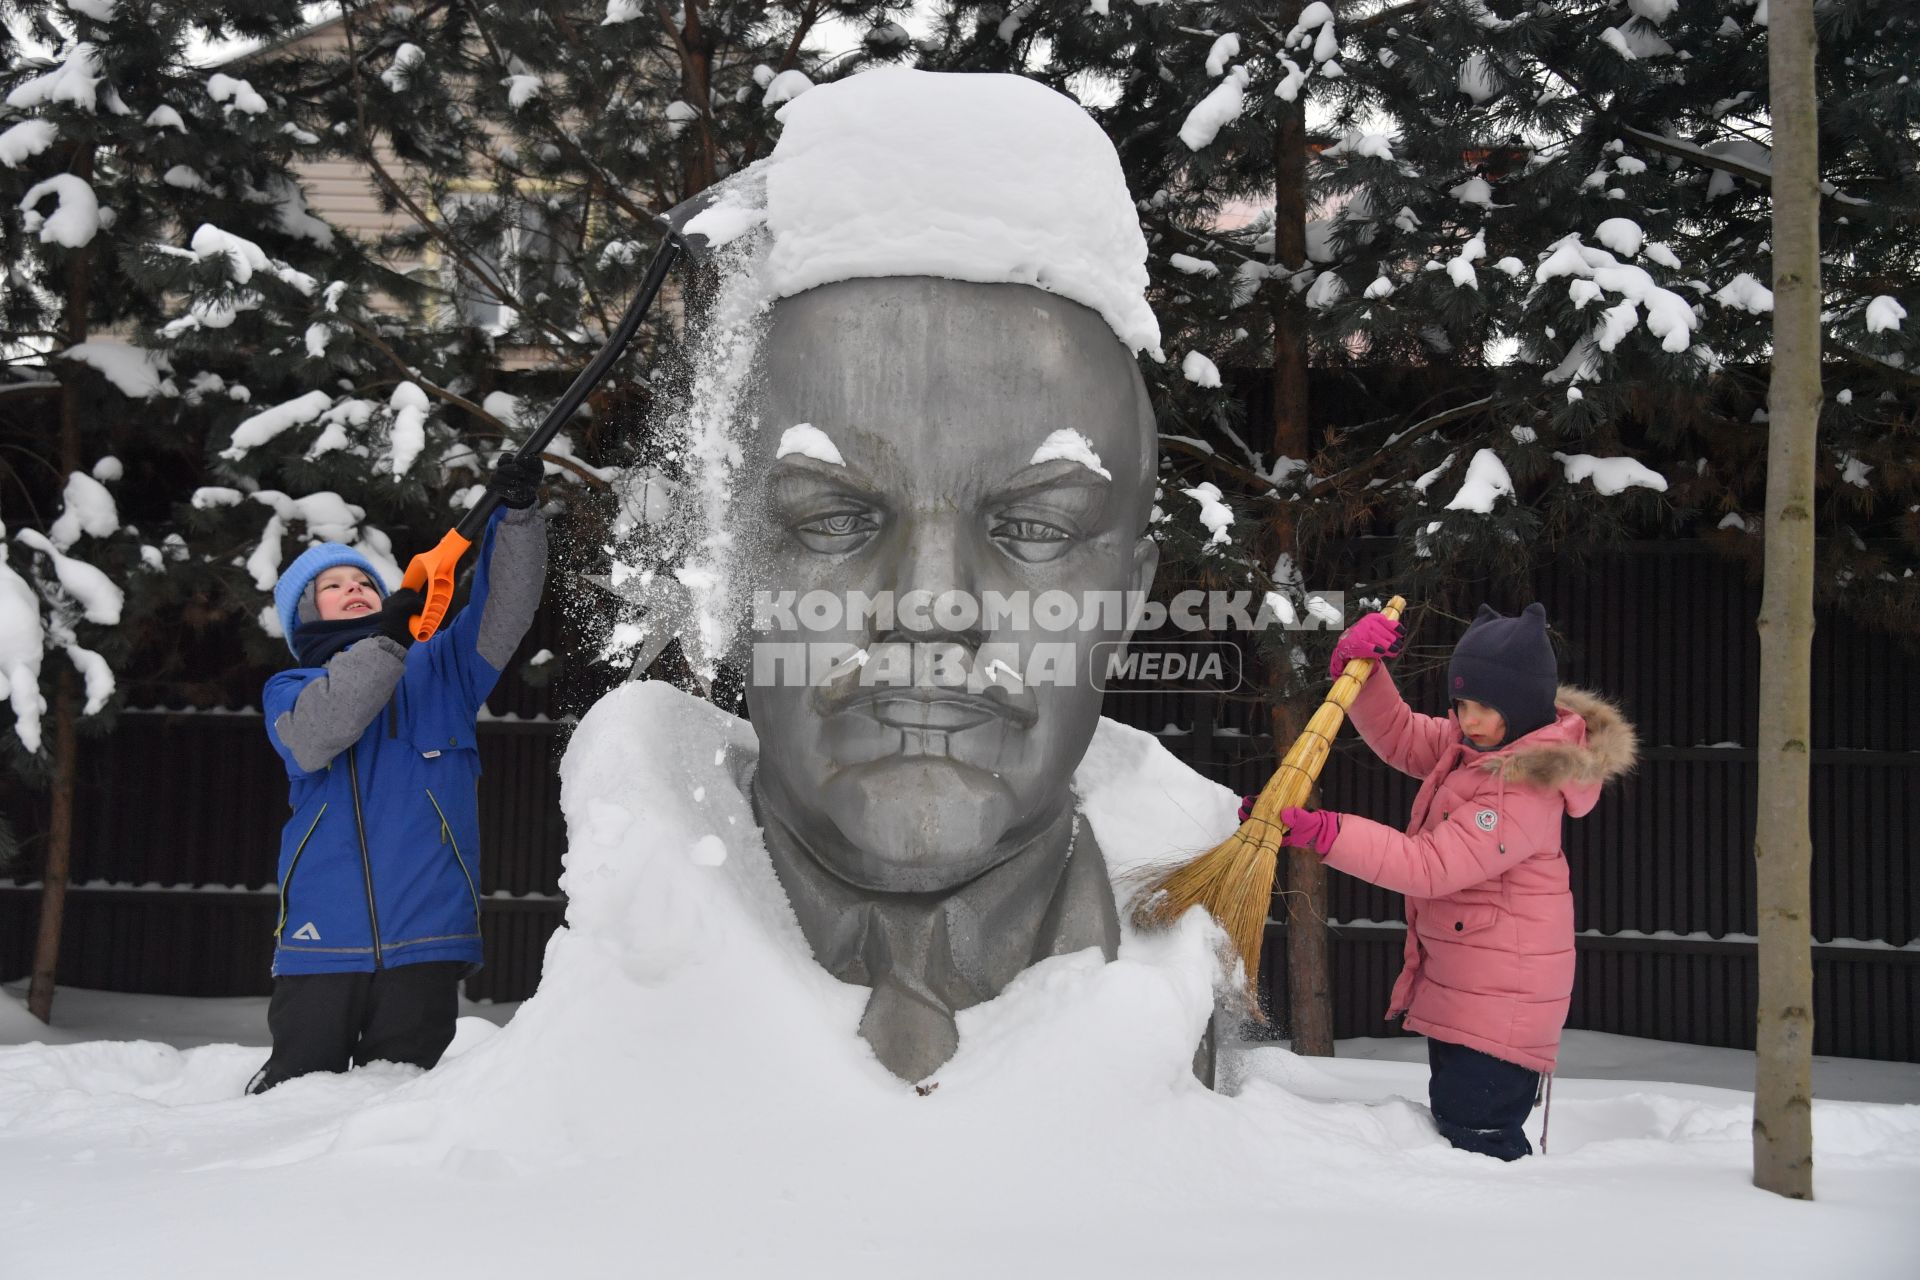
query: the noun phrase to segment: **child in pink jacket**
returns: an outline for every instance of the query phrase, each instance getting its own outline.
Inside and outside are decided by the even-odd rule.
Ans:
[[[1509,1160],[1532,1153],[1522,1127],[1536,1099],[1542,1073],[1552,1072],[1571,994],[1575,966],[1572,894],[1561,839],[1564,818],[1591,812],[1606,781],[1631,769],[1636,749],[1635,732],[1616,707],[1589,693],[1560,685],[1543,606],[1535,603],[1513,618],[1483,606],[1455,648],[1447,673],[1454,711],[1444,718],[1415,713],[1402,699],[1382,662],[1350,707],[1350,719],[1371,749],[1390,766],[1423,780],[1404,833],[1359,815],[1299,809],[1283,810],[1287,845],[1312,848],[1336,869],[1407,896],[1405,959],[1387,1014],[1429,1038],[1431,1105],[1439,1131],[1456,1147]],[[1392,658],[1401,644],[1400,625],[1374,613],[1347,630],[1335,648],[1332,670],[1337,675],[1351,658]]]

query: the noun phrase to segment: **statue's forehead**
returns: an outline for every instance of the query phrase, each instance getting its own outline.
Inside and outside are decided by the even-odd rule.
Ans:
[[[1078,305],[1026,286],[970,284],[916,277],[842,282],[778,302],[763,351],[765,382],[761,427],[764,443],[776,442],[788,428],[806,421],[830,437],[849,465],[892,487],[942,492],[987,488],[1023,469],[1050,435],[1064,429],[1078,432],[1122,483],[1150,467],[1152,439],[1132,358],[1097,315]]]

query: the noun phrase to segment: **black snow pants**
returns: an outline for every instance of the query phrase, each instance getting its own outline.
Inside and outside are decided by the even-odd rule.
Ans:
[[[1430,1080],[1430,1104],[1439,1132],[1456,1148],[1510,1161],[1532,1154],[1532,1147],[1522,1128],[1536,1100],[1541,1081],[1540,1073],[1467,1047],[1429,1038]]]
[[[261,1093],[293,1078],[315,1072],[341,1072],[379,1060],[433,1068],[453,1039],[460,981],[471,966],[459,961],[408,964],[369,972],[276,976],[268,1013],[272,1055],[248,1085],[248,1093]]]

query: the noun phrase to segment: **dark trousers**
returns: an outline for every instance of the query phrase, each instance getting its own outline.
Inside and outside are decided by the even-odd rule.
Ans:
[[[457,1014],[459,983],[469,966],[462,962],[430,962],[387,968],[372,972],[278,976],[275,980],[267,1018],[273,1045],[269,1060],[249,1085],[248,1093],[261,1093],[292,1078],[316,1072],[340,1072],[378,1060],[433,1067],[452,1041]]]
[[[1522,1127],[1536,1101],[1541,1080],[1540,1073],[1494,1057],[1481,1051],[1429,1038],[1430,1075],[1429,1091],[1431,1108],[1439,1131],[1455,1148],[1511,1161],[1533,1153]]]

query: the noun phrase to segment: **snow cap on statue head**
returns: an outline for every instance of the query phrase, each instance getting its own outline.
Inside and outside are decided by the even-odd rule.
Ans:
[[[1502,746],[1556,721],[1555,697],[1558,686],[1558,662],[1548,635],[1546,611],[1540,603],[1529,604],[1517,617],[1507,617],[1484,604],[1456,646],[1448,666],[1449,699],[1469,699],[1493,708],[1506,720],[1507,734]]]
[[[383,600],[389,592],[380,574],[366,557],[352,547],[342,543],[328,542],[311,547],[294,561],[281,575],[274,589],[275,607],[289,651],[299,655],[294,643],[295,628],[299,623],[317,621],[320,617],[312,588],[318,577],[328,569],[339,566],[350,566],[363,572]]]
[[[1161,358],[1159,326],[1147,302],[1147,247],[1114,145],[1079,104],[1033,80],[1015,75],[936,73],[886,67],[809,89],[778,112],[784,131],[771,155],[734,179],[685,229],[717,247],[762,224],[771,237],[766,257],[757,267],[775,300],[838,281],[872,277],[929,276],[978,283],[1022,283],[1084,305],[1102,317],[1129,352]]]

